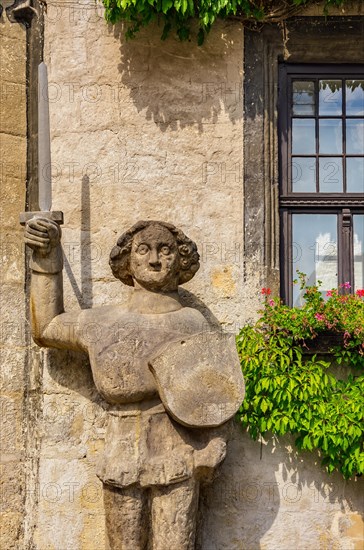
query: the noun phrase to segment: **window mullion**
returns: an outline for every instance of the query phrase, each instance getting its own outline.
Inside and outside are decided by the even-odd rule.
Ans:
[[[316,172],[316,193],[319,193],[319,79],[316,77],[314,86],[315,94],[315,140],[316,154],[315,158]]]
[[[353,269],[353,237],[352,239],[353,231],[352,214],[350,209],[344,208],[339,216],[339,226],[338,228],[340,237],[339,242],[339,249],[338,253],[339,265],[339,283],[349,282],[353,285],[354,276]]]
[[[344,195],[347,191],[347,187],[346,164],[346,81],[344,78],[342,81],[342,111],[343,119],[342,117],[343,123],[342,129],[343,135],[342,133],[343,147],[342,145],[343,157],[342,161],[343,163],[343,189]]]
[[[280,290],[281,296],[286,303],[292,303],[292,286],[291,282],[293,279],[293,271],[292,258],[293,254],[292,249],[292,218],[291,213],[284,209],[281,213],[281,224],[282,230],[280,238],[280,245],[281,265],[283,268],[284,273],[281,279],[281,288]]]

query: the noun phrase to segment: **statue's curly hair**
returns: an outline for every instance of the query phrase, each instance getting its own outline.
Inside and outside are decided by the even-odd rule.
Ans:
[[[178,284],[183,284],[190,280],[195,274],[200,267],[199,260],[199,255],[197,249],[197,245],[191,240],[180,230],[173,225],[162,221],[139,221],[119,237],[117,244],[111,250],[109,262],[114,276],[125,284],[130,286],[134,286],[133,279],[130,270],[130,255],[133,237],[142,230],[152,225],[155,225],[163,227],[170,231],[175,237],[180,257],[180,271]]]

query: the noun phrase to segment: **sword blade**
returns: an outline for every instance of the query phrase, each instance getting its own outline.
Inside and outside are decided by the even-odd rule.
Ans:
[[[47,65],[43,62],[38,65],[38,179],[39,207],[41,211],[50,211],[52,202],[51,166],[50,130],[49,115],[48,80]]]

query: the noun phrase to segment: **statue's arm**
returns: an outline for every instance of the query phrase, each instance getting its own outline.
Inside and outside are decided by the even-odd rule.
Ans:
[[[63,264],[63,255],[60,242],[61,230],[58,224],[50,220],[39,218],[33,218],[27,223],[25,233],[25,243],[33,250],[31,264],[31,288],[30,297],[31,327],[33,339],[39,346],[72,349],[83,351],[79,336],[79,312],[64,313],[63,296],[63,278],[62,274]]]

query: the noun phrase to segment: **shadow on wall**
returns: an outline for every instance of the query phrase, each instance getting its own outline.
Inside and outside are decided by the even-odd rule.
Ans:
[[[234,123],[243,118],[242,91],[242,69],[243,35],[241,27],[227,22],[216,25],[200,48],[194,34],[188,42],[181,42],[171,35],[165,42],[160,39],[162,27],[143,29],[133,40],[125,41],[125,30],[122,24],[108,27],[120,41],[121,60],[118,68],[121,74],[121,80],[125,87],[129,88],[130,100],[139,112],[144,111],[146,119],[155,123],[163,133],[168,129],[174,131],[190,126],[196,126],[201,134],[206,124],[215,124],[221,121],[222,116]],[[128,108],[121,103],[121,109]]]
[[[82,251],[82,255],[80,279],[80,288],[65,253],[64,255],[64,265],[65,275],[69,280],[73,291],[81,309],[86,309],[91,308],[93,304],[92,285],[92,262],[91,239],[91,214],[90,191],[90,178],[86,175],[82,177],[81,190],[81,200],[80,239],[80,248]]]
[[[259,461],[260,445],[256,442],[246,444],[246,435],[242,434],[239,427],[234,425],[228,447],[227,457],[221,468],[219,477],[215,480],[213,485],[208,485],[201,489],[201,498],[197,550],[261,550],[260,542],[265,533],[269,531],[277,516],[280,505],[280,496],[272,493],[275,488],[275,471],[278,465],[270,464],[260,468]],[[255,448],[257,455],[252,462],[250,456],[251,448]]]
[[[316,453],[299,453],[294,450],[294,438],[290,436],[269,439],[261,446],[259,442],[251,440],[247,433],[235,423],[226,459],[222,466],[220,475],[211,486],[205,486],[201,495],[199,541],[197,546],[198,550],[262,550],[266,548],[279,548],[283,550],[290,550],[295,547],[306,548],[318,547],[319,541],[326,541],[328,547],[336,547],[339,538],[343,544],[344,533],[335,532],[335,520],[341,513],[362,510],[362,499],[359,484],[354,481],[345,481],[339,473],[328,475],[320,464],[320,460]]]

